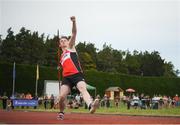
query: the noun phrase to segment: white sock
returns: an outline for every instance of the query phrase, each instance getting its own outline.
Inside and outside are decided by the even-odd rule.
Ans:
[[[87,103],[88,109],[92,103],[91,101],[88,105]]]

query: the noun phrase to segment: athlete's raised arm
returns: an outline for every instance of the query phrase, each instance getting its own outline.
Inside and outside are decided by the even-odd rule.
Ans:
[[[69,43],[69,47],[72,48],[75,46],[75,43],[77,31],[76,24],[76,20],[75,16],[74,16],[70,17],[70,18],[72,22],[72,33],[71,37],[69,41],[71,41]]]

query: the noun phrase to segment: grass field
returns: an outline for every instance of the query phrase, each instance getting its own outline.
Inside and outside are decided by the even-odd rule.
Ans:
[[[102,107],[101,107],[98,109],[97,109],[96,113],[101,114],[107,114],[130,115],[135,115],[152,116],[176,116],[180,117],[180,107],[170,108],[154,109],[139,109],[141,108],[136,109],[135,110],[132,106],[130,110],[127,110],[127,109],[126,105],[121,104],[119,105],[121,106],[117,107],[112,106],[108,108]],[[15,110],[33,111],[42,111],[53,112],[57,112],[60,110],[56,109],[47,109],[45,110],[42,104],[41,106],[40,106],[36,109],[31,108],[33,107],[26,108],[25,106],[24,109],[19,108],[21,107],[16,107]],[[65,113],[87,113],[89,112],[88,109],[83,108],[85,107],[81,107],[78,109],[67,109],[67,107]],[[0,103],[0,107],[2,110],[2,103]],[[49,104],[48,107],[50,107]]]
[[[113,106],[109,108],[101,107],[98,109],[97,108],[97,113],[104,114],[112,114],[129,115],[135,115],[152,116],[179,116],[180,118],[180,107],[173,108],[169,108],[155,109],[139,109],[141,108],[134,109],[132,106],[128,111],[126,105],[121,104],[119,107],[115,107]],[[79,109],[69,109],[66,111],[73,112],[78,112],[87,113],[88,111],[87,109],[81,108]]]

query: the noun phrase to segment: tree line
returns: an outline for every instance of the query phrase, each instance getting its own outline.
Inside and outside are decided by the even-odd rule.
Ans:
[[[111,45],[104,44],[102,50],[100,50],[93,44],[89,42],[79,42],[76,47],[83,70],[95,70],[104,72],[119,73],[132,75],[147,76],[156,76],[175,77],[179,74],[179,70],[175,70],[172,62],[167,62],[166,60],[161,58],[160,53],[157,51],[150,52],[146,51],[145,52],[134,50],[132,53],[128,50],[122,51],[124,50],[117,50],[112,48]],[[15,62],[21,64],[27,64],[34,65],[38,63],[39,65],[44,66],[57,67],[58,59],[58,47],[57,43],[58,39],[57,35],[54,35],[52,39],[48,36],[45,36],[44,33],[40,34],[36,31],[32,32],[24,27],[19,30],[19,33],[15,34],[10,27],[7,31],[7,35],[3,40],[0,35],[0,62],[7,62],[11,63]]]

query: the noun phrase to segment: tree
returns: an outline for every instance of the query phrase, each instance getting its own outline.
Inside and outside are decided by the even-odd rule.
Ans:
[[[2,39],[1,46],[1,55],[0,53],[1,59],[0,57],[1,61],[14,62],[16,58],[16,51],[15,53],[16,49],[16,46],[14,33],[11,29],[10,27],[7,31],[8,34],[7,35],[5,39],[3,41]]]
[[[178,76],[178,73],[174,72],[173,68],[174,70],[174,68],[173,64],[170,62],[165,62],[164,65],[164,72],[163,76],[170,77]]]
[[[96,69],[97,57],[97,52],[96,52],[97,50],[94,45],[95,44],[89,43],[86,44],[86,42],[82,43],[81,42],[76,46],[77,52],[78,52],[80,61],[84,70],[95,69]]]
[[[141,71],[142,71],[144,76],[163,76],[164,70],[163,63],[164,65],[164,60],[162,59],[161,58],[159,54],[159,52],[155,51],[151,53],[150,53],[146,51],[145,51],[142,57],[141,58]]]
[[[133,55],[131,55],[131,54],[128,50],[127,52],[125,60],[128,70],[129,74],[136,75],[140,75],[141,74],[140,65],[141,67],[140,62],[140,61],[138,53],[138,51],[134,50]]]
[[[106,42],[103,46],[103,50],[99,51],[97,57],[98,57],[97,64],[97,70],[103,71],[110,72],[114,70],[115,70],[112,65],[112,50],[111,46],[106,45]]]
[[[177,77],[178,75],[179,77],[180,71],[178,68],[175,72]]]
[[[1,39],[2,35],[0,35],[0,46],[2,42],[2,37]]]
[[[114,69],[116,69],[115,72],[127,74],[128,72],[127,66],[125,62],[124,58],[123,58],[125,53],[122,51],[113,49],[112,52],[113,59],[112,62]]]
[[[117,50],[112,48],[111,45],[104,44],[102,50],[97,49],[94,44],[90,43],[83,42],[82,44],[80,41],[76,47],[78,52],[80,61],[84,70],[95,69],[99,71],[118,73],[122,73],[134,75],[155,76],[175,77],[179,75],[179,70],[175,71],[172,62],[166,62],[165,59],[162,59],[158,51],[149,52],[147,51],[143,52],[139,52],[134,50],[132,54],[129,50],[125,51]],[[7,35],[5,39],[2,39],[0,34],[0,61],[4,61],[12,63],[13,62],[27,64],[36,64],[56,67],[58,62],[58,49],[57,42],[58,38],[59,37],[55,36],[50,39],[48,35],[45,39],[45,34],[40,34],[36,31],[32,32],[24,27],[22,27],[19,32],[15,36],[11,27],[7,31]]]
[[[93,64],[93,61],[91,57],[91,55],[86,52],[80,52],[79,55],[80,58],[81,56],[80,61],[82,64],[82,68],[86,70],[95,69],[96,69],[96,66],[94,62]]]
[[[1,34],[0,37],[0,56],[1,54],[1,49],[2,41],[3,41],[1,37],[3,36]],[[1,59],[0,58],[0,60],[1,60]]]
[[[57,67],[57,63],[60,63],[56,61],[58,61],[58,51],[57,40],[57,36],[55,36],[51,39],[50,39],[47,37],[45,45],[47,52],[46,58],[47,64],[45,64],[49,66],[53,66]]]
[[[1,59],[5,61],[12,62],[22,63],[27,64],[36,64],[38,63],[43,65],[46,61],[45,60],[45,56],[46,48],[44,47],[44,43],[43,38],[44,40],[44,34],[42,34],[39,38],[38,32],[34,32],[31,34],[30,30],[26,30],[23,26],[20,30],[20,31],[18,34],[14,35],[14,33],[11,29],[11,28],[8,29],[8,33],[7,37],[3,41],[1,47]]]
[[[32,64],[38,64],[42,65],[46,63],[45,58],[46,53],[45,55],[46,49],[45,51],[44,43],[43,38],[44,40],[44,34],[42,34],[39,36],[38,32],[35,32],[31,33],[30,30],[26,30],[23,26],[20,30],[20,31],[16,36],[16,48],[17,60],[19,63]]]

